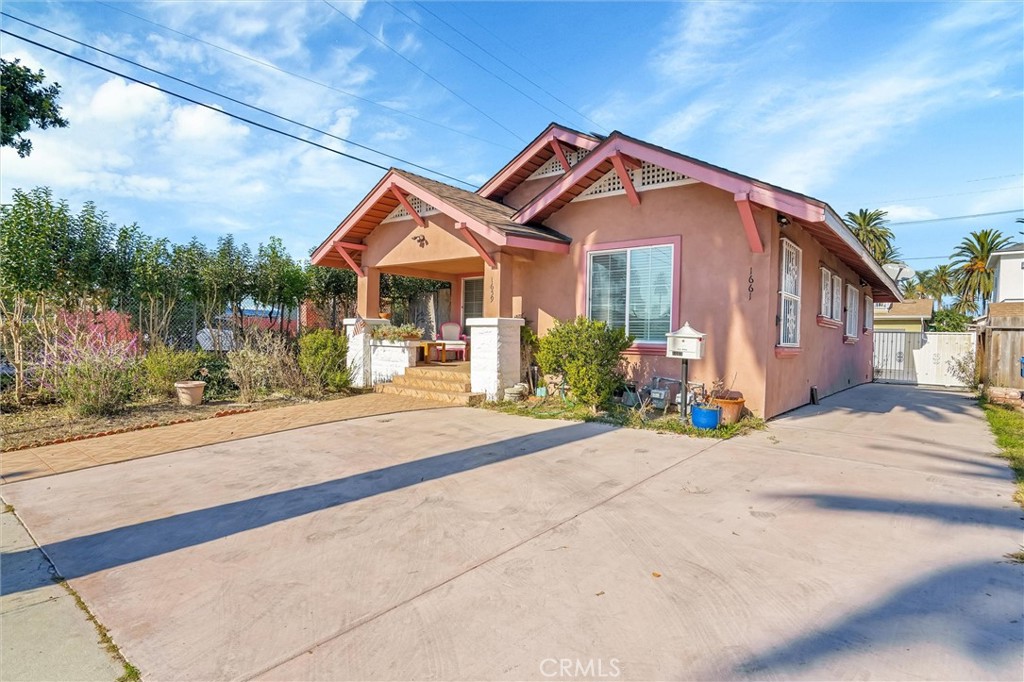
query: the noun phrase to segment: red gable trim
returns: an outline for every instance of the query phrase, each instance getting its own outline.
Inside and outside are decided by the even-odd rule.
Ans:
[[[532,158],[544,148],[559,141],[581,148],[592,150],[599,146],[600,140],[594,137],[552,124],[533,141],[511,161],[477,191],[479,195],[489,198],[494,194],[496,190],[520,169],[525,162]]]

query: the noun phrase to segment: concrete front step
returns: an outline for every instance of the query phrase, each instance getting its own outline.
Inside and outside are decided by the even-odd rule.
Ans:
[[[468,381],[470,377],[470,370],[468,363],[445,365],[424,365],[406,368],[405,376],[411,376],[421,378],[426,378],[436,380],[463,380]]]
[[[485,397],[483,393],[476,393],[426,388],[422,388],[394,383],[386,383],[378,386],[378,390],[382,393],[412,397],[455,405],[470,406],[482,403]]]
[[[471,392],[471,382],[468,375],[459,375],[442,378],[435,378],[436,375],[424,375],[413,373],[410,368],[404,375],[397,375],[392,378],[392,382],[396,385],[411,388],[416,388],[426,390],[437,390],[453,392]]]

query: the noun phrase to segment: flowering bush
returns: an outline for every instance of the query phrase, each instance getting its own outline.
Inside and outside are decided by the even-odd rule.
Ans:
[[[140,371],[136,340],[108,342],[100,330],[87,333],[65,333],[56,340],[51,355],[46,358],[39,368],[44,387],[50,389],[71,409],[82,415],[111,414],[122,410],[136,393]]]

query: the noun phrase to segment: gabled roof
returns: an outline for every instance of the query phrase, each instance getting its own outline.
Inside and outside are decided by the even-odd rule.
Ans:
[[[554,144],[564,143],[576,148],[592,150],[600,144],[601,138],[565,127],[552,122],[545,130],[532,141],[514,158],[479,189],[478,194],[489,199],[500,201],[508,194],[554,156],[555,150]]]
[[[993,260],[1001,256],[1024,252],[1024,242],[1018,242],[1004,247],[992,253],[986,263],[986,267],[991,267]]]
[[[335,244],[344,245],[358,252],[353,257],[356,262],[361,262],[358,251],[364,248],[363,241],[401,202],[397,195],[414,196],[437,209],[481,236],[498,245],[564,252],[568,252],[569,238],[543,226],[524,224],[511,219],[513,209],[469,191],[392,167],[371,191],[314,252],[310,260],[317,265],[344,266],[342,256],[335,251]]]
[[[738,203],[747,202],[773,209],[793,219],[871,285],[877,299],[901,301],[896,284],[846,226],[836,212],[826,203],[802,194],[781,188],[755,179],[614,131],[587,156],[515,213],[513,219],[520,222],[544,222],[614,168],[613,160],[634,162],[646,161],[731,193]]]
[[[933,316],[934,310],[934,300],[928,298],[924,299],[914,299],[906,300],[901,303],[893,303],[886,309],[876,309],[874,315],[875,319],[915,319],[928,320]]]

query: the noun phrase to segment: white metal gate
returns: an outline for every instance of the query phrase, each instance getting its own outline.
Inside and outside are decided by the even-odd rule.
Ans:
[[[976,334],[972,332],[922,332],[884,331],[876,330],[873,335],[874,339],[873,363],[875,381],[887,383],[899,383],[950,386],[964,386],[950,371],[950,361],[966,354],[974,354],[976,346]]]

